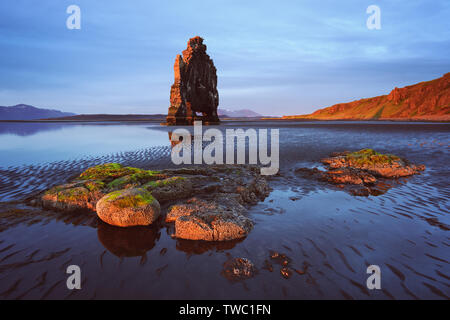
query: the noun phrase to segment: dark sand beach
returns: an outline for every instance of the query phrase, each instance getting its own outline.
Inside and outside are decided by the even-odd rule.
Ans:
[[[157,122],[137,123],[0,123],[0,299],[101,299],[105,298],[200,299],[450,299],[450,190],[449,183],[450,125],[443,123],[374,122],[326,122],[272,121],[250,122],[226,121],[216,128],[280,128],[280,173],[268,179],[273,192],[262,202],[249,208],[249,216],[256,224],[245,239],[217,243],[172,239],[173,225],[160,219],[154,226],[124,229],[110,226],[100,221],[96,215],[63,213],[26,206],[26,200],[55,185],[62,184],[94,165],[111,162],[148,169],[175,168],[170,159],[171,149],[168,132],[174,128],[161,127]],[[385,193],[378,196],[358,197],[333,186],[298,174],[296,168],[321,166],[320,159],[334,152],[370,148],[404,157],[427,168],[421,175],[384,181]],[[258,270],[253,278],[232,282],[223,275],[224,264],[232,258],[248,258]],[[82,290],[69,291],[66,286],[66,267],[73,263],[82,268]],[[368,290],[366,286],[366,267],[373,264],[381,266],[383,290]],[[274,258],[275,253],[284,254],[293,273],[288,277],[282,276],[280,260]]]

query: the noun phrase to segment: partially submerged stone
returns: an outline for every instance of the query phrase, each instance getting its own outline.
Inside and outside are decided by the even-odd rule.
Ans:
[[[166,220],[169,221],[175,221],[175,232],[174,236],[178,238],[190,240],[223,241],[238,239],[245,237],[250,232],[253,227],[253,223],[250,219],[243,215],[242,206],[236,207],[224,206],[212,201],[206,201],[198,199],[191,199],[188,203],[173,206],[169,211]]]
[[[280,269],[280,273],[285,279],[289,279],[292,275],[293,273],[292,269],[291,269],[288,267],[284,267]]]
[[[249,166],[238,167],[234,166],[212,166],[205,168],[199,168],[198,172],[195,168],[187,170],[183,169],[170,170],[178,175],[182,172],[190,175],[193,188],[201,197],[195,197],[181,203],[177,203],[169,208],[166,218],[166,222],[174,222],[175,231],[174,236],[180,239],[215,241],[224,241],[244,238],[249,233],[253,226],[252,220],[245,216],[247,210],[245,205],[252,205],[265,198],[269,194],[270,189],[265,179],[259,176],[258,171]]]
[[[388,154],[382,154],[370,149],[363,149],[359,151],[353,152],[346,151],[333,153],[331,157],[322,159],[321,162],[328,166],[328,170],[324,171],[317,168],[297,168],[296,172],[308,175],[335,185],[339,188],[346,189],[346,186],[352,186],[347,190],[352,194],[358,196],[379,195],[387,191],[388,188],[383,187],[379,188],[380,178],[391,179],[419,174],[425,169],[425,165],[415,165],[406,160],[394,155]]]
[[[257,270],[253,263],[247,258],[235,258],[229,260],[224,263],[223,268],[222,275],[226,278],[231,281],[238,281],[248,279],[253,277],[257,272]]]
[[[160,203],[154,198],[150,192],[142,188],[135,188],[133,189],[126,189],[112,192],[106,195],[99,200],[96,206],[97,216],[103,221],[111,225],[120,227],[141,226],[146,226],[151,224],[160,216]]]
[[[403,177],[413,175],[425,170],[425,165],[418,166],[411,164],[397,156],[388,154],[382,154],[370,149],[363,149],[359,151],[347,153],[344,155],[340,155],[329,158],[321,159],[322,163],[329,165],[332,168],[350,168],[362,170],[379,177],[392,178]]]

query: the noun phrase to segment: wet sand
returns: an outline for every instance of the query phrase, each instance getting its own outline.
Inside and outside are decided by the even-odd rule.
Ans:
[[[446,124],[358,123],[306,123],[302,122],[245,124],[237,122],[224,123],[228,127],[280,128],[280,175],[269,179],[273,191],[265,200],[250,209],[250,215],[256,225],[247,238],[235,242],[210,243],[172,239],[173,225],[160,221],[152,227],[127,229],[111,227],[99,221],[95,215],[65,214],[26,207],[23,200],[53,185],[63,183],[92,165],[107,162],[116,162],[144,168],[162,168],[170,166],[170,147],[165,140],[160,147],[130,150],[120,145],[117,153],[77,159],[0,168],[0,232],[0,299],[59,299],[132,298],[173,299],[177,298],[258,299],[450,299],[450,237],[449,138],[450,126]],[[381,196],[356,197],[336,188],[297,174],[295,168],[316,166],[319,159],[337,151],[362,149],[367,147],[405,157],[413,162],[426,165],[427,170],[421,175],[399,180]],[[250,259],[258,270],[254,277],[243,281],[231,281],[222,275],[225,262],[238,257]],[[82,272],[82,291],[67,290],[65,269],[71,264],[80,265]],[[382,274],[382,290],[368,290],[366,286],[366,267],[372,264],[380,265]],[[285,255],[293,272],[288,279],[281,274],[282,262],[272,258],[274,251]]]

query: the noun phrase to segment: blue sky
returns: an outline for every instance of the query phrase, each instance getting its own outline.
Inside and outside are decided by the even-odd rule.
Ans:
[[[450,70],[450,0],[401,0],[282,1],[187,0],[182,1],[50,0],[4,0],[0,4],[0,106],[22,103],[80,113],[166,113],[169,103],[169,93],[173,78],[173,64],[176,55],[185,49],[187,40],[196,35],[203,37],[218,70],[220,107],[231,110],[246,108],[268,115],[303,114],[334,104],[388,93],[395,86],[399,87],[439,77]],[[81,30],[67,30],[66,25],[66,7],[76,3],[81,9]],[[373,3],[381,8],[381,30],[368,30],[366,8]]]

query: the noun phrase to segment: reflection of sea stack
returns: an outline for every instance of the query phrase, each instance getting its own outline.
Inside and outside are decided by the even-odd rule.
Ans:
[[[197,36],[188,41],[187,48],[182,55],[177,55],[175,62],[174,69],[175,78],[174,83],[171,88],[170,101],[170,105],[167,120],[167,125],[192,125],[194,120],[202,120],[204,124],[218,123],[219,119],[217,113],[219,98],[217,88],[217,80],[216,69],[212,60],[206,52],[206,45],[203,44],[203,39]],[[202,116],[197,116],[198,112]]]

